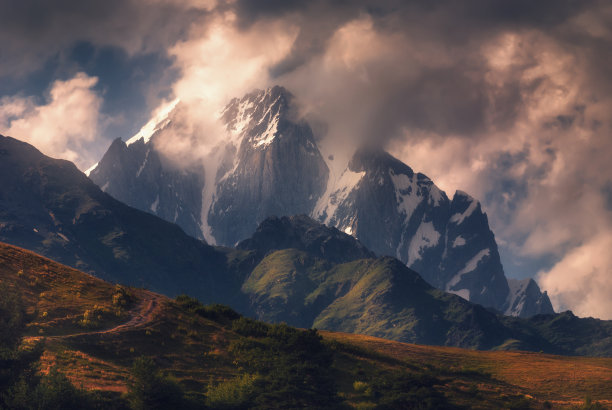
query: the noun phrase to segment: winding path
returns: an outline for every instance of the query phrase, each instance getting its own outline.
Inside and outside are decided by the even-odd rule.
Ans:
[[[118,333],[139,328],[145,326],[153,321],[154,315],[161,307],[164,296],[147,292],[142,294],[142,297],[139,303],[129,311],[129,321],[107,329],[63,335],[53,336],[47,336],[47,339],[65,339],[75,337],[93,335],[98,335],[114,333]]]

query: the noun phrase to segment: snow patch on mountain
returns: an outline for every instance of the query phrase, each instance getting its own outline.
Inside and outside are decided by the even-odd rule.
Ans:
[[[329,175],[325,192],[318,200],[313,210],[312,214],[315,219],[321,220],[324,224],[329,224],[334,216],[339,205],[346,200],[349,195],[365,175],[365,171],[361,172],[354,172],[350,170],[348,164],[354,152],[342,153],[342,150],[336,150],[329,145],[330,141],[320,141],[317,147],[323,158],[329,171]],[[337,228],[343,231],[347,226]]]
[[[463,246],[466,244],[466,239],[461,236],[457,236],[453,242],[452,247],[454,248],[458,247]]]
[[[487,248],[482,250],[475,255],[472,259],[470,259],[462,270],[457,273],[461,274],[468,273],[474,271],[477,267],[480,262],[486,257],[490,255],[490,249]]]
[[[143,162],[139,168],[136,174],[136,177],[139,177],[144,169],[147,163],[150,152],[151,151],[147,150]]]
[[[131,138],[126,143],[126,145],[130,145],[141,139],[146,143],[149,141],[153,134],[167,126],[170,122],[170,115],[180,100],[177,98],[159,109],[152,119],[148,122]]]
[[[407,222],[423,199],[420,194],[419,186],[414,179],[404,174],[396,174],[390,169],[389,174],[394,185],[395,189],[396,198],[398,205],[398,210],[405,215],[405,221]]]
[[[216,245],[216,240],[212,233],[212,229],[208,222],[209,213],[215,201],[215,196],[218,182],[216,179],[223,160],[224,150],[220,148],[213,151],[207,158],[204,165],[204,187],[202,191],[202,204],[200,222],[200,227],[202,234],[207,242],[212,245]],[[236,168],[238,161],[234,158],[235,163],[233,170],[227,173],[224,177],[232,173]]]
[[[255,147],[266,147],[272,143],[278,132],[278,125],[280,116],[277,112],[276,115],[269,121],[266,129],[259,137],[253,138],[253,142]]]
[[[430,205],[437,206],[439,206],[444,196],[443,197],[443,192],[436,186],[432,184],[429,192],[430,196]]]
[[[410,266],[416,261],[420,259],[424,250],[427,248],[434,247],[438,244],[441,235],[435,228],[432,222],[422,222],[411,240],[408,252],[408,258],[407,265]]]
[[[90,177],[91,172],[97,168],[99,164],[99,162],[97,162],[89,168],[84,172],[86,176]]]
[[[338,206],[344,202],[348,196],[363,177],[366,172],[351,172],[348,168],[343,171],[338,179],[334,181],[330,178],[325,192],[318,201],[313,212],[314,215],[318,218],[325,216],[324,222],[328,224],[335,214]]]
[[[470,300],[470,290],[468,289],[460,289],[458,290],[448,290],[448,293],[451,293],[459,296],[468,301]]]
[[[151,205],[150,208],[153,213],[156,213],[158,208],[160,198],[158,194],[155,200]]]
[[[238,148],[242,139],[244,132],[248,129],[253,117],[253,112],[256,107],[255,103],[253,101],[246,99],[239,101],[235,101],[227,105],[221,115],[221,116],[232,107],[232,104],[237,104],[237,113],[227,125],[228,135],[228,141]]]
[[[461,213],[457,213],[451,216],[449,220],[452,223],[459,225],[475,211],[478,205],[478,201],[466,194],[461,192],[462,191],[457,191],[459,195],[460,193],[467,196],[470,201],[469,205],[465,211]]]
[[[475,270],[480,262],[486,257],[490,255],[490,249],[487,248],[480,251],[472,258],[466,263],[465,267],[461,270],[455,275],[453,277],[447,284],[446,290],[449,291],[458,283],[459,283],[463,275],[471,272]]]

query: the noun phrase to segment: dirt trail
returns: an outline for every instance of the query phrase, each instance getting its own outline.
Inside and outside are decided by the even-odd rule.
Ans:
[[[134,308],[129,311],[129,315],[130,319],[126,322],[111,328],[93,331],[76,333],[67,335],[52,336],[46,337],[49,339],[63,339],[75,337],[102,334],[117,333],[130,330],[144,326],[153,321],[154,315],[160,308],[164,297],[160,295],[152,293],[144,293],[141,300]]]

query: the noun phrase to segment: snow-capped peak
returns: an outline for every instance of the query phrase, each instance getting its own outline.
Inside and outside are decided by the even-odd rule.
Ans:
[[[450,221],[458,225],[460,225],[467,218],[471,216],[473,212],[477,209],[479,205],[479,201],[474,198],[466,193],[458,190],[455,194],[454,201],[460,198],[469,204],[465,210],[461,213],[457,213],[451,216]]]
[[[146,143],[149,141],[153,134],[166,126],[170,121],[170,115],[180,100],[177,98],[172,101],[160,107],[155,114],[152,119],[143,126],[138,133],[137,133],[126,142],[126,145],[130,145],[141,139]]]

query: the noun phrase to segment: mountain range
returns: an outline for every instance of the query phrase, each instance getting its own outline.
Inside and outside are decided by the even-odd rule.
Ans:
[[[232,246],[249,237],[259,224],[269,216],[285,216],[303,214],[355,237],[375,254],[395,257],[417,272],[434,287],[513,316],[527,317],[542,313],[554,313],[546,292],[542,293],[534,279],[514,280],[505,277],[496,242],[480,203],[468,194],[458,190],[451,199],[427,177],[378,148],[361,148],[354,151],[334,149],[325,137],[316,135],[309,123],[299,117],[295,98],[284,88],[276,86],[266,90],[258,90],[231,101],[220,115],[227,131],[224,140],[200,162],[179,165],[165,154],[159,143],[182,127],[183,103],[175,101],[164,113],[145,126],[142,131],[127,141],[115,140],[98,164],[90,170],[89,177],[106,192],[125,203],[179,225],[190,235],[218,245]]]
[[[170,296],[185,292],[207,303],[225,303],[247,315],[273,322],[286,322],[292,325],[366,334],[399,341],[487,349],[521,349],[566,354],[612,355],[612,323],[607,321],[577,318],[569,312],[561,314],[537,315],[529,319],[509,317],[433,287],[416,272],[397,259],[389,256],[377,256],[354,237],[333,227],[326,226],[306,215],[269,218],[263,221],[252,235],[234,248],[209,245],[186,234],[179,227],[147,213],[127,206],[103,192],[71,163],[46,157],[30,145],[8,137],[0,137],[0,241],[20,246],[114,282],[150,288]]]

